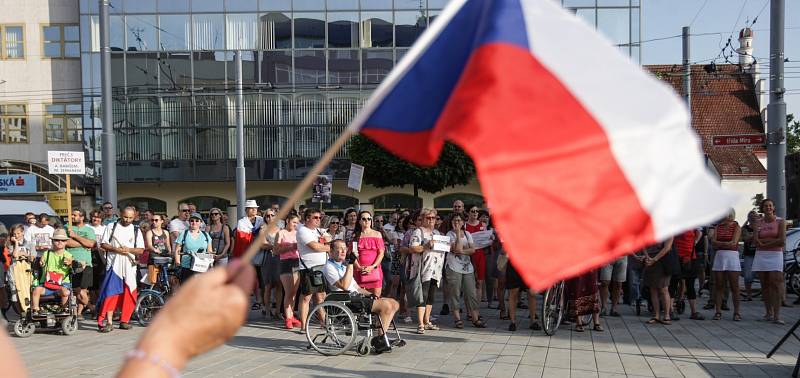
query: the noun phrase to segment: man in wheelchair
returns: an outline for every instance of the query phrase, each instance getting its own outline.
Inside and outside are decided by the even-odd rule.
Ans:
[[[72,255],[65,250],[66,243],[69,238],[63,228],[55,231],[51,238],[53,245],[52,250],[48,250],[40,257],[39,262],[42,268],[42,273],[38,282],[32,293],[31,306],[34,314],[39,314],[40,310],[40,296],[45,296],[56,295],[60,297],[60,304],[65,307],[69,299],[71,287],[70,276],[70,268],[73,261]]]
[[[382,324],[381,333],[373,338],[373,345],[378,353],[392,349],[385,342],[386,338],[383,336],[389,327],[395,314],[399,308],[399,304],[396,300],[389,298],[376,298],[364,289],[358,286],[353,277],[353,263],[356,258],[353,254],[348,255],[346,244],[343,240],[335,240],[331,245],[329,256],[323,271],[325,279],[331,292],[338,292],[345,291],[351,293],[351,301],[358,303],[365,308],[370,308],[372,313],[380,317]]]

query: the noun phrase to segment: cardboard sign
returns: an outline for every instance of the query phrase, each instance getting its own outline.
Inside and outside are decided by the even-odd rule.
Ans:
[[[313,203],[331,203],[332,189],[332,176],[326,175],[319,175],[315,181],[313,185],[313,189],[312,200]]]
[[[481,231],[472,233],[471,234],[474,244],[474,248],[479,249],[488,247],[492,244],[494,237],[493,231]]]
[[[350,171],[348,180],[347,187],[356,191],[359,192],[361,191],[363,177],[364,171],[364,167],[360,165],[351,163]]]
[[[48,151],[48,172],[51,174],[75,174],[84,175],[86,171],[84,156],[84,152],[80,151]]]
[[[450,252],[450,238],[445,235],[433,235],[433,239],[434,243],[433,250],[440,252]]]

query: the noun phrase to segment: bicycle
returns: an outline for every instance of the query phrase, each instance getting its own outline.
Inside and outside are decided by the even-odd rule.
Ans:
[[[152,260],[158,271],[156,282],[150,286],[150,288],[141,290],[138,296],[134,312],[136,315],[138,323],[142,326],[147,326],[153,319],[157,313],[164,305],[167,298],[172,294],[172,286],[170,282],[170,277],[176,277],[174,270],[170,268],[173,259],[169,257],[152,256]]]
[[[565,282],[561,281],[556,284],[545,291],[543,295],[543,301],[541,313],[542,327],[546,335],[553,336],[561,323],[565,309],[565,301],[564,292]]]

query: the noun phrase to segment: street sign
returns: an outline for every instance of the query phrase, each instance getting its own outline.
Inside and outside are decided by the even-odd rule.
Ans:
[[[37,192],[37,182],[35,174],[0,174],[0,194],[28,194]]]
[[[764,145],[766,140],[765,134],[745,134],[743,135],[719,135],[713,137],[713,146],[749,146]]]
[[[77,174],[82,175],[86,173],[86,168],[84,158],[84,153],[81,151],[48,151],[48,172],[51,174]]]

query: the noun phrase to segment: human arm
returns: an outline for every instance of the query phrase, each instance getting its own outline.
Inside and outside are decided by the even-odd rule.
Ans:
[[[231,242],[231,232],[230,228],[226,225],[223,225],[223,231],[224,245],[222,251],[217,252],[222,255],[227,255],[230,250]]]
[[[648,267],[653,264],[669,253],[672,247],[673,242],[673,238],[671,237],[665,241],[664,245],[660,251],[653,257],[645,257],[645,263]]]
[[[93,230],[89,230],[90,232],[87,238],[81,236],[71,228],[70,228],[68,233],[70,238],[67,242],[67,247],[73,248],[77,247],[81,247],[85,248],[90,249],[94,247],[96,243],[94,232]]]
[[[144,241],[146,251],[147,250],[155,253],[159,253],[161,251],[159,251],[154,247],[152,242],[153,232],[149,229],[145,234]]]
[[[330,283],[334,286],[344,291],[347,291],[351,284],[353,280],[354,267],[353,264],[347,264],[345,273],[343,277],[337,281]]]
[[[253,266],[235,260],[224,269],[215,269],[194,278],[186,283],[174,294],[148,327],[136,345],[136,350],[148,356],[156,356],[177,370],[182,370],[190,359],[222,344],[233,336],[246,319],[249,296],[255,277]],[[170,372],[145,358],[127,358],[118,374],[118,377],[170,377]],[[214,306],[207,305],[215,302]]]
[[[785,245],[786,231],[786,225],[784,220],[778,220],[778,233],[777,237],[773,238],[762,238],[754,237],[754,242],[756,246],[765,248],[776,247],[781,247]]]
[[[380,266],[383,259],[385,255],[385,250],[383,238],[379,232],[376,236],[381,238],[381,241],[378,243],[379,247],[378,251],[376,258],[372,264],[365,266],[361,267],[362,273],[366,274],[370,272]]]

